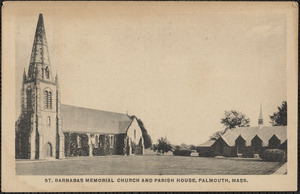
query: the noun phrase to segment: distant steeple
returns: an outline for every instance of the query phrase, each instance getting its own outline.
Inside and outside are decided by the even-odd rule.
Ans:
[[[261,129],[263,128],[263,122],[262,109],[262,104],[260,107],[260,112],[258,120],[258,128]]]
[[[37,25],[33,44],[31,56],[30,63],[28,71],[28,78],[31,79],[37,79],[42,80],[53,81],[52,78],[48,48],[46,37],[45,28],[44,26],[43,15],[39,13],[39,17]]]

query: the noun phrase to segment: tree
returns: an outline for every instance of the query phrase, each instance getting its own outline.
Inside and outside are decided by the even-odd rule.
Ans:
[[[196,146],[192,144],[192,145],[189,146],[189,149],[192,150],[196,150]]]
[[[161,154],[167,153],[167,152],[172,150],[172,147],[169,141],[165,138],[162,137],[156,141],[159,142],[153,146],[153,150],[158,152],[159,153],[163,153]]]
[[[132,119],[136,118],[137,121],[142,131],[142,135],[144,140],[144,145],[145,149],[152,147],[152,141],[151,137],[148,133],[146,128],[145,128],[144,124],[141,119],[137,118],[134,114],[133,116],[128,116]]]
[[[233,110],[229,111],[225,111],[225,115],[224,118],[221,119],[221,125],[222,123],[225,127],[225,129],[224,133],[229,129],[231,129],[237,127],[249,127],[250,119],[246,117],[246,115],[240,112],[237,112],[236,110]]]
[[[271,120],[270,123],[274,126],[287,126],[287,101],[283,101],[281,106],[278,106],[278,112],[276,112],[272,115],[269,116]]]
[[[220,136],[224,134],[224,131],[219,131],[215,132],[211,137],[210,135],[210,140],[217,140]]]
[[[222,123],[225,127],[225,130],[223,131],[219,131],[215,132],[211,137],[210,135],[210,140],[217,140],[220,136],[224,134],[229,130],[236,127],[249,127],[250,119],[246,117],[246,115],[242,113],[235,110],[230,110],[232,111],[225,111],[224,116],[221,120],[221,125]]]

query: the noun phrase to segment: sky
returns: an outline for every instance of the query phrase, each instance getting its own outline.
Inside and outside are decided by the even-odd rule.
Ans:
[[[102,11],[90,11],[84,10],[79,14],[67,14],[65,10],[47,11],[43,12],[53,77],[57,73],[59,77],[62,103],[77,106],[135,115],[142,120],[154,143],[160,137],[166,137],[172,144],[179,144],[184,143],[198,145],[209,139],[214,132],[225,129],[220,122],[225,111],[234,109],[247,115],[250,119],[250,126],[257,126],[260,106],[262,103],[264,124],[269,126],[269,116],[277,111],[277,107],[287,98],[286,54],[286,19],[283,15],[277,14],[186,12],[167,12],[159,10],[154,14],[144,10],[135,12],[123,11],[117,12],[102,8]],[[38,14],[42,11],[38,9],[34,12],[24,12],[17,14],[15,18],[16,74],[16,118],[20,113],[20,92],[24,68],[28,71],[31,52]]]

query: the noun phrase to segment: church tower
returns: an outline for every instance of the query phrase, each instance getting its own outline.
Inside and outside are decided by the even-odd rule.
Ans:
[[[260,107],[260,112],[258,120],[258,128],[261,129],[263,128],[263,122],[262,109],[262,104]]]
[[[21,96],[21,114],[16,124],[16,158],[38,159],[51,158],[64,158],[64,136],[61,127],[60,100],[60,94],[58,81],[58,77],[53,78],[52,73],[49,56],[44,23],[42,14],[40,14],[37,25],[31,54],[30,62],[27,75],[24,69]]]

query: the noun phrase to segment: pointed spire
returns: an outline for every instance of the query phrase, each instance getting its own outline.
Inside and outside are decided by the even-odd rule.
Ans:
[[[259,129],[262,129],[263,127],[263,122],[262,109],[262,104],[260,107],[260,112],[258,120],[258,125]]]
[[[57,70],[56,72],[55,78],[55,82],[57,89],[58,91],[59,89],[59,80]]]
[[[43,16],[44,15],[40,14],[39,17],[35,33],[31,56],[29,69],[28,72],[28,77],[31,78],[52,80],[50,64],[48,49],[48,47],[46,38],[46,34],[44,25]]]
[[[260,112],[259,119],[263,119],[262,114],[262,103],[260,106]]]
[[[23,78],[23,82],[26,80],[26,76],[25,69],[24,67]]]

